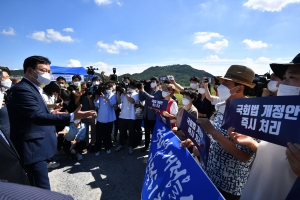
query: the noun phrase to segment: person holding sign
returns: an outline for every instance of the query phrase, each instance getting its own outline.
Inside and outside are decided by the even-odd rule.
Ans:
[[[257,146],[253,150],[257,152],[247,183],[240,199],[245,200],[256,199],[254,200],[275,199],[300,199],[299,190],[297,191],[298,196],[289,196],[292,187],[295,187],[296,179],[300,177],[300,144],[294,144],[288,143],[286,147],[288,148],[264,141],[261,141],[259,145],[248,136],[233,132],[229,133],[237,144],[245,145],[250,147]],[[282,84],[278,86],[277,96],[283,96],[300,95],[300,54],[298,54],[291,63],[283,64],[270,64],[271,68],[276,76],[283,78]]]
[[[176,102],[176,101],[171,98],[171,93],[175,90],[175,86],[171,84],[167,84],[163,86],[162,91],[162,95],[165,100],[168,100],[168,105],[166,111],[158,111],[164,116],[170,118],[170,120],[172,128],[174,128],[176,125],[176,116],[178,112],[178,106]]]
[[[184,111],[185,110],[197,119],[198,117],[198,113],[197,109],[193,104],[193,102],[197,100],[198,95],[195,91],[189,90],[185,90],[183,93],[182,104],[183,102],[183,107],[179,108],[177,115],[176,122],[177,127],[175,127],[171,130],[181,139],[185,139],[186,138],[184,134],[181,130],[180,126],[182,119]]]
[[[198,118],[197,122],[201,125],[204,130],[208,133],[211,140],[210,145],[206,169],[206,173],[222,194],[227,199],[239,199],[250,172],[250,165],[254,158],[254,152],[249,147],[236,144],[231,140],[226,130],[221,128],[223,120],[223,110],[225,110],[225,103],[223,102],[218,106],[223,108],[219,110],[214,119],[213,126],[208,118]],[[227,71],[224,77],[220,77],[221,84],[218,88],[219,97],[225,100],[230,99],[245,98],[248,90],[256,85],[252,83],[255,74],[253,70],[245,66],[237,65],[232,65]],[[181,143],[188,148],[195,145],[189,139]],[[198,151],[195,155],[199,155]]]
[[[137,89],[139,89],[139,100],[141,101],[145,101],[143,117],[144,118],[145,138],[145,145],[141,150],[142,152],[146,152],[144,151],[148,150],[150,142],[150,134],[152,134],[156,121],[156,111],[148,107],[148,103],[147,99],[149,98],[162,99],[162,92],[159,88],[159,82],[157,77],[153,77],[149,80],[151,81],[151,85],[152,91],[145,91],[144,89],[144,85],[140,86],[142,87]]]

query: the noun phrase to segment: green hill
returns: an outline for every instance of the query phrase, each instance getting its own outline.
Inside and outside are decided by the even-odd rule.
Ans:
[[[17,75],[24,76],[24,72],[22,68],[21,70],[10,70],[10,75]]]
[[[151,67],[145,70],[141,73],[128,74],[124,74],[119,77],[119,81],[121,81],[122,77],[127,76],[131,78],[131,79],[140,80],[145,80],[149,79],[154,76],[158,78],[162,76],[173,75],[177,83],[178,83],[185,86],[189,85],[189,80],[192,76],[196,76],[200,78],[200,81],[204,76],[209,77],[213,77],[213,75],[203,70],[200,70],[193,68],[189,65],[182,65],[176,64],[178,65],[159,66]],[[24,75],[23,70],[11,70],[11,75],[19,75],[23,76]],[[99,76],[101,74],[95,73]]]
[[[178,65],[159,66],[151,67],[147,69],[141,73],[129,74],[123,74],[123,75],[119,77],[119,82],[120,81],[122,77],[127,76],[131,78],[131,79],[140,80],[144,80],[149,79],[154,76],[158,77],[162,76],[173,75],[177,83],[181,84],[182,85],[187,85],[189,84],[189,80],[192,76],[196,76],[200,78],[200,81],[204,76],[209,77],[213,77],[213,75],[203,70],[200,70],[193,68],[189,65],[182,65],[176,64]]]

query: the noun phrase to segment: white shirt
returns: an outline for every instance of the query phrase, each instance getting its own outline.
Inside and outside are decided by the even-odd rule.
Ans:
[[[136,115],[135,113],[136,111],[135,104],[138,104],[139,98],[139,94],[135,92],[129,95],[129,96],[134,99],[135,103],[133,104],[128,101],[126,96],[123,94],[122,93],[120,97],[122,105],[121,108],[121,112],[119,118],[126,119],[130,119],[134,120],[136,119]]]
[[[224,102],[223,101],[220,97],[216,96],[211,96],[212,100],[211,103],[212,105],[216,105],[218,103]]]
[[[178,110],[178,106],[175,100],[171,105],[170,108],[170,114],[176,116],[177,116]],[[171,121],[170,119],[171,123],[176,123],[176,119],[171,119]]]
[[[41,95],[43,99],[42,92],[43,94],[43,89],[38,86],[25,77],[24,78],[33,84],[39,92]],[[73,122],[74,120],[74,113],[70,113],[70,122]],[[44,101],[46,105],[47,106],[46,102],[45,101],[44,99]]]
[[[280,146],[269,142],[261,141],[258,147],[256,155],[248,180],[242,193],[241,200],[257,200],[276,199],[280,200],[286,198],[295,181],[297,177],[293,172],[286,157],[286,147]]]

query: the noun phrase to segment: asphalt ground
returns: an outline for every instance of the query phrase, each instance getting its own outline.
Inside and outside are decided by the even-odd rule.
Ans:
[[[107,154],[103,149],[98,157],[97,157],[92,153],[83,154],[83,160],[79,161],[75,158],[71,160],[66,155],[62,155],[59,161],[60,165],[58,168],[53,169],[49,169],[49,175],[51,187],[51,190],[65,194],[71,195],[75,200],[92,200],[96,199],[107,200],[136,200],[141,199],[141,193],[144,179],[144,175],[148,156],[148,151],[144,152],[140,152],[140,146],[134,149],[133,155],[129,155],[127,146],[119,152],[115,152],[115,148],[117,147],[117,143],[114,143],[115,146],[111,149],[111,154]]]

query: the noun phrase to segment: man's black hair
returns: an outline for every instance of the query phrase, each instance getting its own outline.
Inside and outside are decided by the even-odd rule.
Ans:
[[[196,76],[192,76],[190,79],[190,81],[194,81],[198,83],[200,83],[200,79]]]
[[[77,78],[78,78],[80,82],[81,80],[81,76],[78,74],[77,74],[72,77],[72,81]]]
[[[36,69],[37,65],[39,64],[43,64],[50,65],[51,63],[51,62],[48,58],[41,56],[33,56],[26,58],[24,61],[23,66],[24,74],[25,74],[27,69],[29,68]]]
[[[123,77],[123,81],[125,79],[128,79],[130,82],[130,78],[127,76]]]
[[[184,90],[182,94],[188,96],[192,99],[194,99],[193,102],[195,102],[197,100],[198,96],[198,95],[194,90],[186,89],[188,90]]]
[[[153,76],[154,77],[150,78],[151,81],[155,80],[157,84],[158,83],[159,85],[159,81],[158,78]]]
[[[137,88],[137,81],[133,80],[131,80],[129,84],[129,85],[135,87],[133,88]]]
[[[56,81],[52,81],[42,89],[44,90],[43,91],[48,95],[52,96],[54,94],[52,93],[56,93],[60,94],[60,86]]]
[[[8,67],[0,66],[0,69],[3,71],[7,72],[10,77],[10,71]]]
[[[113,86],[113,84],[112,83],[108,83],[107,86],[107,88],[112,88]]]
[[[97,76],[95,76],[92,78],[92,82],[97,81],[95,80],[99,80],[101,79]]]
[[[64,77],[60,76],[56,78],[56,81],[63,80],[64,80],[66,84],[66,79]]]

